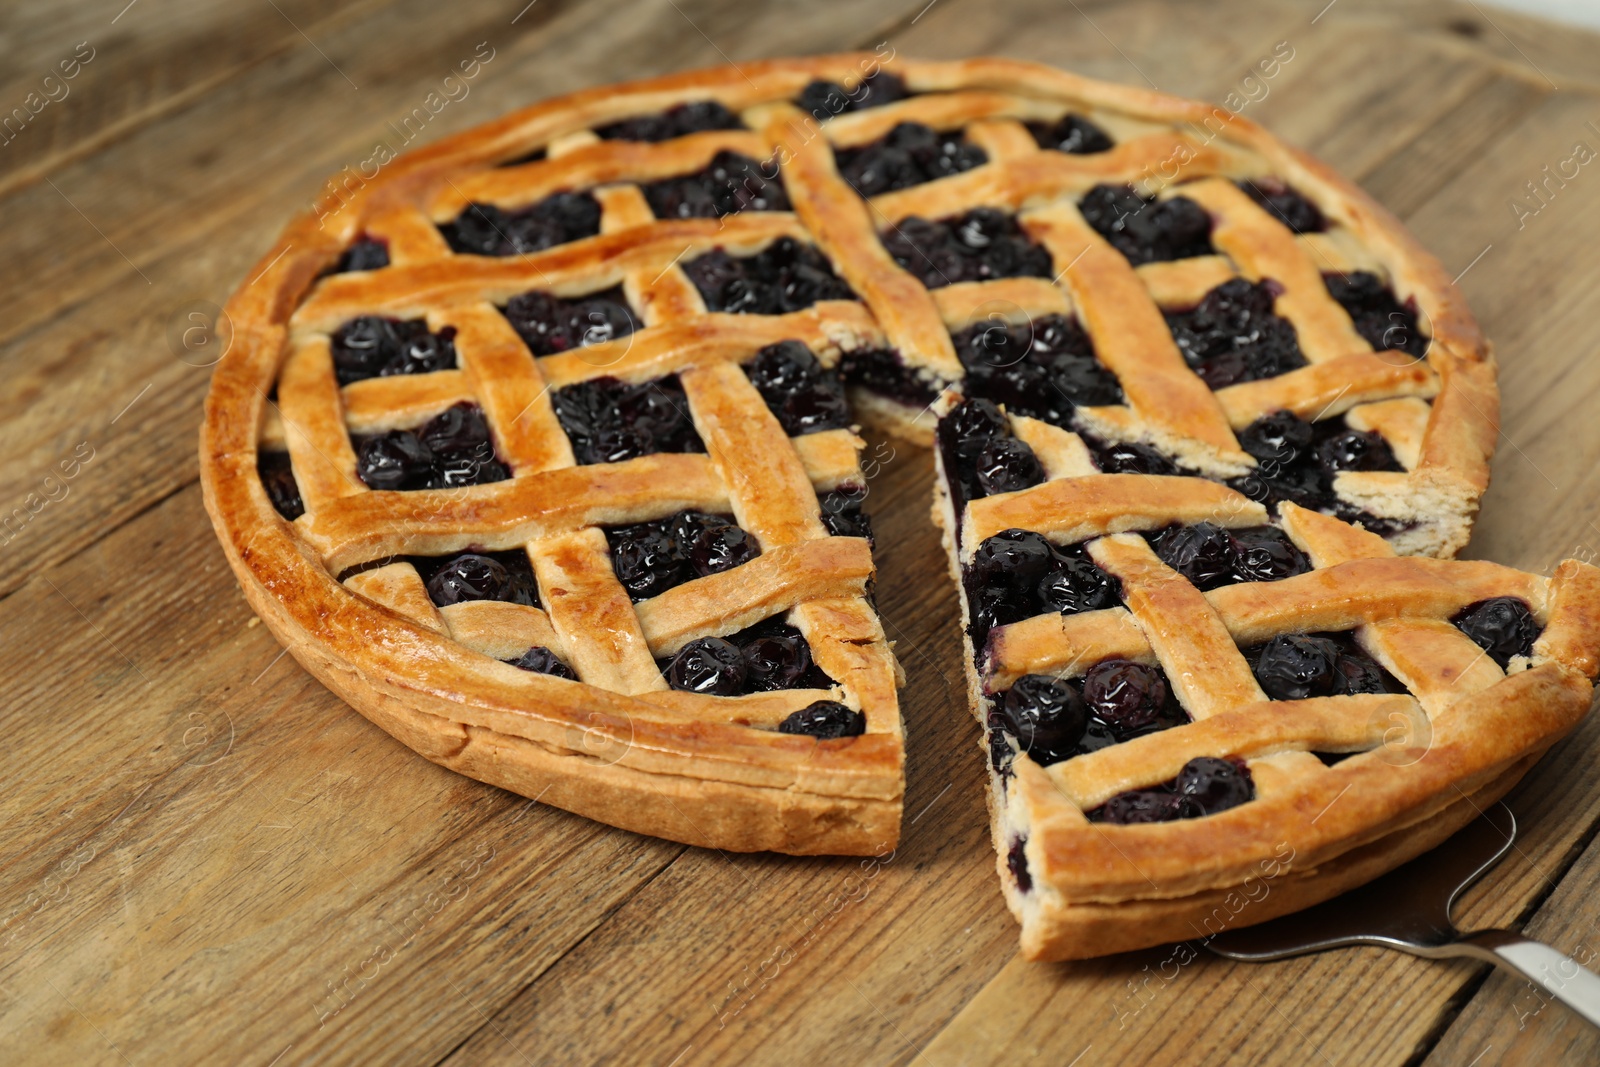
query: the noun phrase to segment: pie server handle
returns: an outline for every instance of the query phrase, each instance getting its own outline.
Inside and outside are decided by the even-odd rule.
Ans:
[[[1493,963],[1527,980],[1583,1017],[1591,1024],[1600,1027],[1600,977],[1579,964],[1570,956],[1542,943],[1505,930],[1489,929],[1462,934],[1459,940],[1417,952],[1432,957],[1469,957]]]

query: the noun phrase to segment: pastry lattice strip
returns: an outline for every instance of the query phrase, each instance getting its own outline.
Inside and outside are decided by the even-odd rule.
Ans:
[[[601,235],[503,262],[454,255],[416,210],[379,212],[368,231],[390,242],[395,267],[328,279],[292,319],[290,356],[280,385],[283,429],[307,508],[298,525],[333,572],[400,554],[443,554],[468,548],[526,548],[547,606],[461,604],[435,610],[414,568],[402,561],[359,573],[348,584],[407,618],[497,658],[539,644],[574,667],[583,681],[704,719],[769,726],[816,699],[840,697],[866,714],[870,732],[899,733],[893,694],[896,671],[875,618],[862,597],[873,566],[864,540],[827,537],[813,492],[860,482],[857,438],[846,429],[788,438],[736,364],[776,340],[799,339],[831,365],[844,345],[871,343],[880,337],[871,319],[853,302],[828,301],[783,317],[712,315],[678,264],[687,255],[742,238],[758,247],[780,236],[805,236],[789,216],[748,216],[720,223],[656,223],[635,184],[600,189]],[[655,455],[621,463],[578,467],[548,396],[549,390],[605,375],[644,380],[677,373],[708,455]],[[516,472],[510,481],[447,491],[373,492],[359,482],[348,434],[411,426],[463,399],[480,403],[500,454]],[[697,637],[726,635],[775,614],[788,614],[841,691],[797,689],[727,699],[671,692],[655,664]],[[601,526],[660,518],[684,509],[731,513],[764,547],[761,555],[738,569],[689,582],[634,606],[614,576]],[[334,384],[328,333],[359,314],[425,315],[431,330],[454,326],[462,370]],[[626,338],[533,360],[496,304],[532,287],[577,296],[619,284],[645,322]],[[694,152],[750,147],[749,136],[686,138],[667,146],[595,144],[567,156],[614,180],[644,164],[642,177],[662,176],[700,160]],[[479,184],[518,177],[509,170],[485,173]]]

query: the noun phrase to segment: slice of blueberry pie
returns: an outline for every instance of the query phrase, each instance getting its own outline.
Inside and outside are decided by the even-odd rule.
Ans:
[[[1036,417],[950,394],[937,428],[940,518],[964,609],[971,702],[985,729],[994,837],[1007,901],[1022,923],[1023,950],[1034,959],[1078,958],[1211,935],[1305,906],[1369,879],[1441,841],[1504,791],[1588,710],[1594,673],[1600,570],[1569,559],[1548,579],[1492,564],[1402,557],[1379,535],[1285,499],[1269,507],[1236,487],[1154,466],[1129,445],[1122,453]]]

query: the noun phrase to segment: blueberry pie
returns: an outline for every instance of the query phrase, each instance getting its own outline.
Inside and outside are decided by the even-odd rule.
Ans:
[[[1269,505],[1221,482],[1181,473],[1159,453],[1120,452],[1031,415],[1012,414],[984,398],[949,394],[937,426],[938,506],[964,610],[971,701],[984,728],[994,837],[1006,899],[1022,924],[1023,952],[1038,959],[1080,958],[1210,935],[1305,906],[1371,878],[1441,841],[1504,791],[1588,710],[1596,666],[1594,621],[1600,608],[1600,570],[1569,559],[1548,579],[1492,564],[1401,557],[1384,537],[1286,499]]]
[[[1600,576],[1569,561],[1547,579],[1486,564],[1407,558],[1452,555],[1466,542],[1496,437],[1498,399],[1488,349],[1449,278],[1375,203],[1315,162],[1224,111],[1003,59],[931,63],[848,55],[762,62],[589,90],[536,105],[399,159],[292,224],[227,306],[235,341],[213,378],[200,452],[206,504],[249,602],[300,662],[380,727],[442,766],[625,828],[720,849],[879,854],[898,839],[904,781],[897,666],[871,601],[872,547],[857,421],[936,445],[940,518],[965,609],[973,703],[986,729],[1001,876],[1031,956],[1080,957],[1186,936],[1271,854],[1282,869],[1261,919],[1359,883],[1438,839],[1511,782],[1587,709]]]

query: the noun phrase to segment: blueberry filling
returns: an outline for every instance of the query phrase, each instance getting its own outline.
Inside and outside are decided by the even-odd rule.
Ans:
[[[980,456],[992,441],[1010,438],[1009,420],[992,401],[980,398],[965,399],[951,409],[937,424],[935,441],[940,453],[948,490],[958,523],[968,501],[984,497],[988,493],[977,477]]]
[[[1406,692],[1405,688],[1386,670],[1356,645],[1348,633],[1323,633],[1319,634],[1280,634],[1264,644],[1245,649],[1243,653],[1264,693],[1272,700],[1299,700],[1317,697]]]
[[[1120,589],[1116,580],[1093,563],[1080,545],[1059,547],[1038,533],[1013,528],[984,539],[962,571],[970,618],[968,627],[975,650],[983,647],[991,627],[1005,625],[1050,612],[1072,614],[1117,606]]]
[[[397,430],[352,439],[357,455],[357,474],[366,486],[380,490],[408,490],[453,488],[504,481],[511,476],[508,468],[496,456],[488,426],[480,408],[469,402],[458,402],[415,430]]]
[[[1311,424],[1284,410],[1261,417],[1237,435],[1242,449],[1257,459],[1258,465],[1254,472],[1226,483],[1253,500],[1272,506],[1286,500],[1309,509],[1328,512],[1346,521],[1362,523],[1367,529],[1386,535],[1405,529],[1404,523],[1374,517],[1337,498],[1332,488],[1335,475],[1347,471],[1402,471],[1388,444],[1375,432],[1350,430],[1340,418]]]
[[[839,369],[844,380],[851,385],[860,387],[880,396],[895,400],[909,407],[923,407],[932,404],[939,393],[930,382],[908,366],[896,351],[891,349],[858,349],[842,353]]]
[[[1278,179],[1273,178],[1244,179],[1237,184],[1251,199],[1296,234],[1323,232],[1326,228],[1326,221],[1316,205]]]
[[[1276,376],[1307,365],[1292,323],[1274,313],[1274,287],[1268,282],[1253,283],[1237,277],[1210,290],[1192,311],[1165,313],[1166,321],[1187,364],[1213,390],[1240,383]]]
[[[1113,797],[1100,807],[1086,813],[1092,822],[1127,825],[1166,822],[1212,815],[1240,805],[1254,798],[1254,787],[1250,772],[1242,760],[1199,757],[1188,761],[1173,780],[1147,789],[1129,791]]]
[[[600,206],[590,194],[558,193],[519,211],[507,211],[491,204],[471,203],[453,222],[441,225],[440,229],[453,251],[462,254],[505,256],[538,252],[554,246],[597,235],[600,231]]]
[[[1105,442],[1080,432],[1079,436],[1089,450],[1098,469],[1103,473],[1161,475],[1170,476],[1184,473],[1175,462],[1153,447],[1135,442]]]
[[[550,675],[578,682],[578,676],[572,668],[563,662],[548,648],[541,646],[534,646],[517,658],[505,661],[511,665],[530,672]]]
[[[998,769],[1010,767],[1011,738],[1017,751],[1026,753],[1043,767],[1191,721],[1176,699],[1161,669],[1115,658],[1092,666],[1082,679],[1071,680],[1036,674],[1020,677],[1010,690],[992,700],[987,722],[991,732],[991,760]]]
[[[332,335],[330,345],[337,381],[342,386],[373,377],[423,373],[456,368],[457,355],[453,342],[455,327],[445,327],[436,333],[430,332],[424,319],[401,320],[377,316],[361,316],[349,321]]]
[[[1517,656],[1531,656],[1534,643],[1542,630],[1526,602],[1515,597],[1497,597],[1471,604],[1451,619],[1452,623],[1482,648],[1504,670],[1511,658]]]
[[[1351,317],[1358,332],[1378,351],[1395,350],[1404,352],[1416,358],[1422,358],[1428,350],[1429,338],[1422,332],[1414,305],[1410,300],[1403,306],[1380,277],[1368,271],[1356,271],[1347,275],[1325,274],[1324,279],[1330,294]]]
[[[787,734],[809,735],[820,740],[830,740],[861,735],[865,732],[866,722],[864,714],[836,701],[820,700],[787,716],[778,726],[778,731]]]
[[[915,216],[904,219],[883,236],[883,244],[897,263],[931,289],[960,282],[989,280],[1017,276],[1053,277],[1052,260],[1047,250],[1031,242],[1013,216],[992,208],[976,208],[961,216],[941,221],[930,221]]]
[[[688,218],[716,218],[743,211],[789,211],[791,206],[778,175],[778,168],[773,162],[763,163],[731,151],[720,151],[705,170],[683,176],[665,179],[643,185],[642,190],[656,217],[663,219]]]
[[[362,234],[346,249],[332,269],[326,273],[332,274],[380,269],[390,264],[387,242]]]
[[[410,561],[423,579],[432,602],[440,607],[471,601],[499,601],[537,607],[540,603],[536,581],[526,553],[519,549],[506,551],[471,551],[448,557],[411,557]]]
[[[1114,145],[1112,139],[1098,126],[1079,115],[1069,113],[1054,123],[1031,121],[1025,124],[1041,149],[1052,150],[1073,154],[1092,154],[1110,150]]]
[[[604,343],[630,334],[640,327],[619,286],[608,290],[573,299],[565,299],[543,291],[531,291],[512,298],[503,310],[504,315],[535,356],[548,356],[585,346]]]
[[[631,118],[596,128],[594,132],[603,140],[619,140],[649,142],[659,142],[693,133],[714,130],[733,130],[745,128],[738,115],[719,102],[707,100],[677,105],[662,113]]]
[[[1163,561],[1202,591],[1237,582],[1275,581],[1310,571],[1310,561],[1280,530],[1267,526],[1228,531],[1207,521],[1188,526],[1171,526],[1153,538],[1153,548]]]
[[[819,494],[820,520],[832,536],[865,538],[871,546],[875,540],[870,520],[863,508],[867,490],[862,487],[842,486],[835,490]]]
[[[1020,892],[1024,894],[1030,893],[1033,884],[1025,853],[1027,836],[1023,835],[1014,839],[1008,849],[1006,858],[1007,866]]]
[[[734,523],[731,517],[684,510],[665,519],[605,529],[614,571],[634,603],[648,599],[690,580],[732,569],[760,555],[760,548],[756,539]]]
[[[725,638],[707,637],[690,642],[669,660],[659,663],[672,689],[715,695],[731,696],[791,689],[827,689],[835,683],[813,660],[809,644],[797,628],[783,622],[781,617],[772,617]],[[784,732],[813,732],[809,730],[789,730]]]
[[[902,79],[889,71],[880,70],[863,79],[851,93],[837,83],[819,80],[810,83],[804,87],[795,101],[800,108],[810,112],[819,122],[838,114],[894,103],[910,95]]]
[[[1152,262],[1173,260],[1214,254],[1210,238],[1212,219],[1197,203],[1184,197],[1174,197],[1159,201],[1141,196],[1130,186],[1103,185],[1094,186],[1080,203],[1079,208],[1088,224],[1125,255],[1134,266]]]
[[[802,310],[821,300],[855,300],[853,290],[834,274],[830,263],[822,253],[789,237],[780,237],[762,251],[750,256],[735,257],[718,248],[684,264],[684,269],[704,299],[709,311],[773,315]]]
[[[965,140],[961,132],[941,133],[921,123],[901,122],[878,141],[857,148],[836,150],[835,157],[839,173],[862,197],[870,197],[965,172],[988,161],[982,148]]]
[[[852,423],[843,387],[836,375],[826,370],[807,347],[798,341],[783,341],[762,348],[743,369],[787,434],[794,436],[847,427]]]
[[[293,521],[305,512],[304,504],[293,472],[289,452],[258,452],[257,467],[259,476],[274,508],[285,520]]]
[[[1050,314],[1016,326],[997,322],[977,323],[951,336],[966,373],[964,393],[1005,405],[1009,414],[1031,416],[1070,430],[1072,416],[1077,405],[1094,406],[1120,403],[1124,397],[1116,379],[1096,358],[1089,338],[1074,320]]]
[[[614,463],[656,453],[685,453],[706,451],[690,416],[687,400],[675,374],[641,383],[632,383],[609,377],[595,378],[562,388],[552,394],[552,404],[579,464]]]

